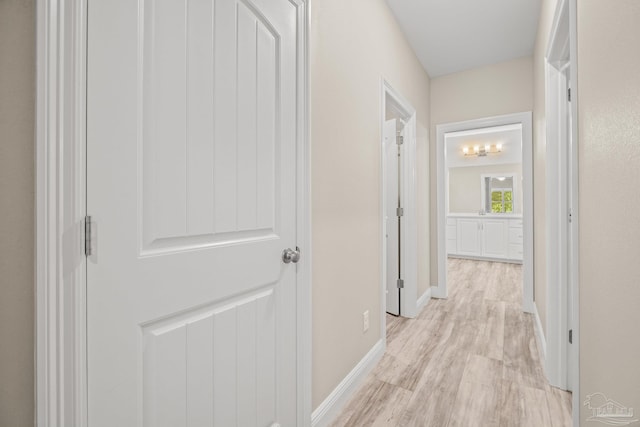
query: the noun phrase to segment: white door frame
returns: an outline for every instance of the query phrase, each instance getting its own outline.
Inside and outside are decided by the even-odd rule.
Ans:
[[[386,272],[387,254],[385,241],[386,231],[385,211],[386,207],[386,193],[385,189],[386,175],[383,126],[386,119],[387,95],[393,100],[394,106],[405,122],[405,128],[404,142],[401,146],[401,161],[400,165],[401,183],[401,198],[404,212],[401,228],[401,268],[404,285],[400,297],[401,317],[416,317],[418,313],[417,278],[417,252],[418,248],[417,239],[417,199],[416,140],[416,109],[383,77],[381,83],[380,153],[381,180],[380,185],[381,203],[380,207],[381,250],[381,336],[386,337]]]
[[[561,0],[557,5],[545,57],[546,105],[546,166],[547,228],[546,232],[547,272],[547,313],[545,373],[551,384],[562,389],[573,388],[574,419],[577,415],[580,402],[574,399],[579,396],[578,383],[579,317],[578,308],[578,182],[577,115],[576,88],[575,1]],[[567,103],[567,76],[572,83],[571,103]],[[568,330],[573,328],[573,346],[568,343]],[[574,254],[571,260],[568,255],[570,251]],[[570,117],[571,128],[566,127]],[[569,308],[572,304],[572,315]]]
[[[36,362],[36,426],[43,427],[87,426],[86,283],[86,260],[84,254],[84,218],[86,214],[86,178],[85,174],[87,0],[37,0],[36,198]],[[310,426],[311,416],[311,261],[309,95],[309,0],[289,0],[297,9],[298,38],[297,42],[298,74],[299,83],[297,121],[297,237],[303,260],[297,265],[298,379],[298,426]]]
[[[523,223],[523,262],[523,310],[528,313],[534,313],[533,290],[533,274],[534,270],[533,259],[533,178],[532,155],[532,112],[527,112],[517,113],[438,125],[436,126],[437,160],[437,224],[438,256],[438,282],[432,289],[432,295],[437,298],[446,298],[448,294],[447,287],[446,219],[447,213],[447,188],[448,175],[446,165],[445,137],[447,133],[514,124],[520,124],[522,128]]]

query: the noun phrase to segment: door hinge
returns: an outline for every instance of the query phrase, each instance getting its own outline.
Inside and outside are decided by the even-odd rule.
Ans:
[[[568,211],[568,220],[570,224],[572,221],[572,211],[570,208]]]
[[[401,135],[397,135],[396,141],[397,143],[397,145],[402,145],[404,141],[404,137]]]
[[[87,215],[88,216],[85,216],[84,228],[85,234],[85,255],[88,256],[92,255],[92,220],[91,216]]]
[[[571,88],[569,88],[568,87],[567,92],[568,101],[571,102]]]
[[[398,217],[402,217],[403,215],[403,208],[401,207],[397,207],[397,215]]]
[[[402,279],[397,279],[397,288],[401,289],[404,288],[404,280]]]
[[[571,328],[569,331],[569,343],[572,344],[573,340],[573,331]]]

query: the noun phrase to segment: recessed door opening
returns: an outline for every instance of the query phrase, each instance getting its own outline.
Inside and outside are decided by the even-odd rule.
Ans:
[[[530,313],[534,312],[533,295],[533,230],[532,226],[533,206],[531,143],[531,113],[520,113],[437,126],[438,176],[438,282],[433,295],[445,299],[448,295],[448,259],[462,259],[509,264],[503,267],[513,270],[512,275],[519,275],[518,287],[508,299],[518,295],[522,311]]]
[[[545,69],[547,82],[546,89],[546,183],[546,210],[547,300],[546,333],[547,349],[545,372],[551,384],[561,389],[575,392],[573,406],[577,407],[578,385],[578,351],[579,327],[577,307],[578,289],[578,177],[577,173],[578,161],[577,147],[575,141],[575,93],[571,93],[575,70],[570,39],[570,16],[569,3],[565,1],[558,4],[553,28],[547,50]]]
[[[405,122],[399,118],[393,118],[386,121],[384,125],[384,145],[386,173],[385,189],[386,193],[385,219],[386,227],[386,263],[387,269],[386,310],[389,314],[400,316],[401,312],[400,296],[403,283],[402,274],[402,253],[401,242],[402,218],[403,210],[401,192],[402,182],[401,171],[402,153],[401,146],[404,136],[404,130]]]
[[[458,275],[472,271],[477,281],[481,277],[492,277],[486,283],[485,298],[521,305],[523,286],[522,274],[523,252],[523,237],[522,124],[517,124],[450,132],[445,134],[445,192],[447,212],[446,220],[447,266],[450,283],[458,284],[464,279]]]
[[[382,267],[381,276],[382,285],[381,294],[382,305],[381,314],[382,335],[386,337],[387,327],[387,319],[394,320],[392,316],[415,317],[417,313],[417,251],[416,186],[415,170],[416,160],[416,120],[415,109],[383,79],[382,85],[381,140],[381,231],[382,244],[381,263]]]

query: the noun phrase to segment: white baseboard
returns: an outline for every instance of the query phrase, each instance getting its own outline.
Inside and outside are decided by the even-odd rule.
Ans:
[[[385,342],[381,338],[364,357],[317,408],[313,412],[311,418],[311,423],[312,427],[323,427],[329,425],[338,414],[354,393],[362,383],[365,378],[376,365],[384,353],[385,349]]]
[[[540,360],[543,367],[546,366],[546,338],[545,338],[538,311],[536,306],[534,303],[533,308],[533,313],[535,321],[534,324],[535,333],[537,344],[539,351]]]
[[[447,295],[443,293],[441,288],[437,285],[432,285],[430,289],[431,291],[431,296],[432,298],[443,299],[447,298]]]
[[[419,314],[422,309],[431,298],[432,292],[432,290],[430,286],[425,293],[420,297],[418,298],[417,303],[417,314]]]

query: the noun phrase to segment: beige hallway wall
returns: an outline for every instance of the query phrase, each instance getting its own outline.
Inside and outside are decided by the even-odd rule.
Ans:
[[[34,425],[34,263],[34,204],[35,182],[34,176],[35,58],[35,5],[33,0],[0,0],[0,219],[0,313],[0,426],[23,427]]]
[[[578,73],[577,81],[579,165],[580,311],[580,403],[584,402],[588,394],[599,392],[627,407],[634,408],[636,419],[640,408],[640,336],[637,331],[640,320],[640,227],[638,220],[640,205],[638,186],[640,179],[640,25],[640,3],[636,0],[616,0],[614,4],[605,0],[579,0],[577,10]],[[580,405],[581,425],[587,425],[586,418],[592,414],[587,407]]]
[[[404,95],[417,111],[419,251],[419,287],[421,293],[429,287],[428,220],[428,178],[429,78],[412,51],[384,0],[322,0],[312,3],[311,40],[311,111],[313,266],[313,374],[312,408],[316,408],[355,366],[380,338],[380,315],[383,306],[380,297],[381,220],[380,211],[380,160],[381,80],[384,76],[392,86]],[[371,324],[368,333],[362,332],[362,315],[365,310],[370,310]]]
[[[436,131],[436,126],[440,124],[533,110],[533,67],[532,56],[434,78],[431,82],[431,128],[430,163],[431,175],[430,236],[437,236],[437,210]],[[438,280],[437,263],[437,238],[431,239],[431,284],[436,285]]]
[[[534,204],[534,250],[535,267],[534,274],[535,303],[541,322],[544,331],[546,331],[546,301],[547,295],[546,272],[546,165],[545,74],[545,55],[556,6],[558,0],[543,0],[542,4],[533,58],[534,73],[533,86],[534,90],[533,128]]]

